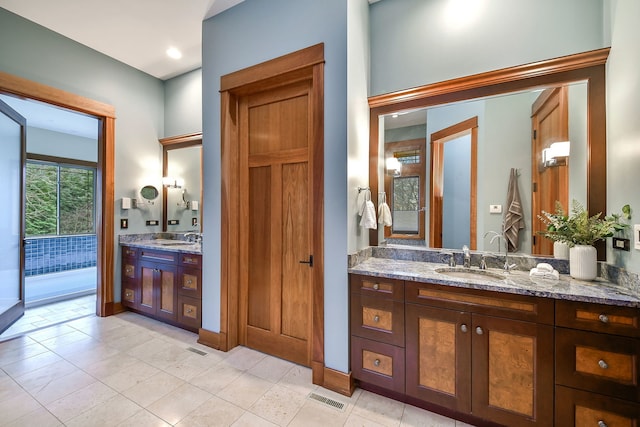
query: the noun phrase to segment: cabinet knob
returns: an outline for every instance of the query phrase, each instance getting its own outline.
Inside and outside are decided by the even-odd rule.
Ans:
[[[476,334],[481,335],[483,335],[484,332],[482,328],[481,327],[477,327],[476,330]]]
[[[598,318],[602,323],[606,323],[605,324],[609,322],[609,319],[607,315],[605,314],[600,314]]]
[[[598,423],[598,427],[607,427],[607,425],[603,420],[599,420]]]
[[[185,282],[189,285],[193,284],[192,283],[192,280],[190,279],[189,279]]]
[[[377,323],[380,321],[380,317],[379,315],[375,315],[373,318],[373,320],[376,324]]]
[[[462,324],[460,328],[463,333],[466,333],[468,330],[468,328],[466,324]]]
[[[373,363],[375,364],[373,365],[377,367],[380,366],[380,362],[381,363],[379,359],[375,359]]]
[[[373,285],[373,289],[375,290],[379,290],[379,285],[380,284],[376,283]]]
[[[186,311],[186,313],[192,313],[192,309],[190,308],[189,307]]]
[[[599,360],[598,364],[600,368],[604,369],[608,369],[608,364],[603,360]]]

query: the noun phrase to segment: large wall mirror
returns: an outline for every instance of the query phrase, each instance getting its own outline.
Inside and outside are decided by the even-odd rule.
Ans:
[[[477,250],[496,250],[484,236],[489,231],[501,231],[504,212],[507,207],[510,180],[518,186],[525,226],[520,233],[517,252],[541,256],[552,255],[552,243],[538,233],[544,226],[537,217],[541,210],[554,211],[556,200],[568,209],[573,198],[585,205],[590,213],[606,212],[605,64],[609,49],[593,51],[466,77],[370,98],[370,186],[373,194],[385,195],[392,212],[394,225],[370,232],[370,244],[375,245],[384,240],[423,244],[429,247],[459,249],[464,245]],[[553,157],[548,153],[561,146],[570,150]],[[390,170],[386,165],[391,157],[401,167]],[[604,261],[606,254],[603,243],[598,249],[598,258]]]
[[[202,133],[196,133],[174,137],[160,139],[163,151],[163,231],[175,232],[202,231],[201,223],[202,213]]]

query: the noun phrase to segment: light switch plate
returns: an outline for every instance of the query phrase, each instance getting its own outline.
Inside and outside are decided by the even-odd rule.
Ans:
[[[633,226],[634,236],[633,240],[634,242],[634,247],[636,250],[640,250],[640,224],[636,224]]]
[[[502,213],[502,205],[497,205],[492,204],[490,207],[489,212],[498,214]]]

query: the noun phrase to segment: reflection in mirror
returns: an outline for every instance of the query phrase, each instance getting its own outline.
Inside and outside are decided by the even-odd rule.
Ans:
[[[426,146],[422,170],[405,174],[404,163],[400,176],[391,177],[385,172],[383,180],[378,181],[383,165],[370,171],[370,185],[375,192],[382,184],[387,195],[401,189],[402,198],[388,197],[394,217],[394,227],[385,227],[384,234],[370,233],[370,243],[375,246],[382,237],[391,243],[416,242],[431,247],[459,249],[464,245],[481,250],[496,251],[483,236],[489,231],[500,231],[510,200],[508,192],[512,168],[519,193],[521,209],[525,224],[518,237],[517,252],[551,256],[553,244],[538,233],[545,227],[536,216],[543,210],[554,211],[557,200],[567,209],[570,200],[575,199],[587,206],[590,212],[606,212],[606,148],[604,126],[604,65],[609,49],[594,51],[435,84],[393,94],[380,95],[369,99],[372,115],[370,151],[372,158],[378,158],[380,166],[390,156],[401,158],[403,151],[395,146],[422,138]],[[420,173],[425,177],[424,185],[400,185],[404,177],[416,181]],[[414,222],[407,228],[401,220],[401,215],[409,216]],[[425,228],[424,237],[416,237],[415,220],[418,216],[417,229]],[[569,150],[551,157],[557,147]],[[426,200],[419,192],[429,188]],[[604,259],[604,251],[600,248],[599,259]]]
[[[402,115],[388,114],[383,117],[385,158],[396,157],[402,164],[401,175],[396,177],[385,176],[385,190],[390,196],[394,225],[385,231],[385,237],[393,239],[418,239],[430,247],[460,249],[464,244],[472,249],[491,250],[481,237],[489,231],[500,231],[508,204],[507,193],[511,168],[517,169],[520,200],[526,225],[519,235],[518,252],[551,255],[553,244],[542,238],[533,239],[544,226],[536,217],[541,210],[554,212],[556,199],[566,208],[571,198],[586,203],[586,82],[576,82],[566,85],[487,97],[415,110]],[[542,158],[543,150],[560,141],[571,141],[571,155],[545,165]],[[501,206],[499,213],[491,213],[489,206]],[[425,181],[430,196],[424,201]],[[476,213],[476,204],[484,208],[485,212]],[[424,148],[425,142],[428,147],[425,161]]]
[[[158,197],[159,193],[158,189],[154,186],[150,185],[145,185],[147,186],[142,187],[140,191],[140,194],[142,198],[150,202],[152,202]]]
[[[163,146],[163,181],[164,187],[163,192],[164,196],[163,207],[163,230],[171,232],[201,231],[202,187],[202,156],[201,133],[159,140]]]

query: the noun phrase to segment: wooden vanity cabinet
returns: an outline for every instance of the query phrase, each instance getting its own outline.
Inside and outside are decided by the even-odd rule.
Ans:
[[[162,321],[196,332],[201,325],[201,256],[197,254],[187,254],[171,251],[153,250],[123,246],[122,257],[123,272],[122,279],[122,300],[123,306]],[[129,277],[128,272],[133,272],[134,277]]]
[[[405,283],[406,316],[406,394],[423,401],[478,418],[508,426],[547,426],[552,423],[553,415],[553,341],[553,301],[531,297],[411,282]]]
[[[564,301],[557,301],[556,306],[556,336],[555,340],[556,380],[556,425],[577,427],[591,425],[602,427],[629,426],[640,426],[640,309]]]
[[[351,296],[350,300],[351,320],[351,366],[354,377],[362,381],[377,385],[398,393],[403,393],[405,386],[405,361],[404,344],[405,340],[404,321],[404,281],[356,275],[350,275]]]

